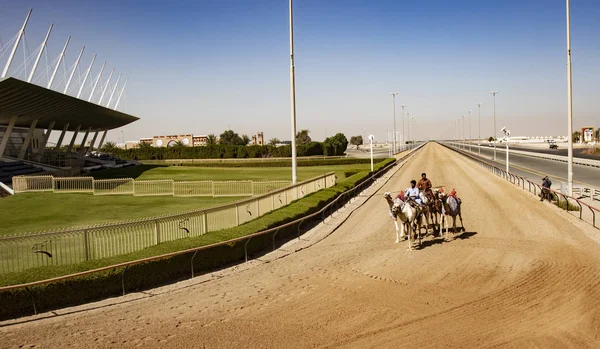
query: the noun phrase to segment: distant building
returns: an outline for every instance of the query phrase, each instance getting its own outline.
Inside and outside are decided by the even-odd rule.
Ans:
[[[264,145],[264,133],[262,132],[258,132],[257,135],[253,135],[251,138],[251,145]]]

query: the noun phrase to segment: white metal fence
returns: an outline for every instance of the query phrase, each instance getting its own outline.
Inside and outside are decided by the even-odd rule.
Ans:
[[[223,197],[230,196],[253,196],[262,195],[274,190],[280,189],[290,185],[291,181],[250,181],[246,180],[238,181],[184,181],[162,180],[135,180],[131,178],[107,179],[95,179],[91,177],[64,177],[42,176],[14,176],[13,181],[14,194],[32,192],[77,193],[90,193],[94,195],[123,195],[146,196],[159,196],[163,195],[184,197],[191,196]]]
[[[49,265],[62,265],[115,256],[136,251],[165,242],[187,237],[199,236],[207,233],[240,225],[286,205],[293,201],[324,188],[332,187],[336,182],[335,173],[330,173],[290,186],[279,188],[284,182],[261,183],[257,186],[241,183],[243,189],[253,193],[271,191],[267,193],[234,203],[208,209],[187,212],[179,214],[71,229],[30,234],[32,233],[0,237],[0,274],[20,271],[31,268]],[[217,188],[207,184],[217,182],[177,182],[159,183],[156,187],[146,186],[145,181],[134,181],[130,179],[124,179],[119,183],[102,180],[90,182],[93,189],[102,195],[133,192],[138,190],[142,193],[177,193],[182,196],[190,194],[213,195],[220,192],[226,196],[228,192],[226,188]],[[60,181],[63,190],[82,190],[89,187],[85,179],[80,181]],[[229,187],[237,191],[242,190],[229,183]]]

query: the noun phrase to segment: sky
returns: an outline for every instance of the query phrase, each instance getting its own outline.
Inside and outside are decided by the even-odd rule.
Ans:
[[[489,137],[493,131],[493,101],[490,91],[497,90],[496,103],[497,133],[504,125],[515,135],[567,135],[566,17],[564,0],[515,0],[493,1],[457,0],[399,1],[377,0],[295,0],[294,5],[294,25],[297,116],[297,129],[307,129],[316,141],[341,131],[349,136],[374,134],[377,141],[385,141],[394,121],[392,92],[396,92],[396,130],[402,132],[402,105],[415,120],[410,127],[418,139],[452,138],[455,121],[465,115],[467,135],[477,136],[478,109],[475,103],[481,103],[481,137]],[[55,89],[63,91],[69,68],[73,66],[82,46],[86,46],[74,84],[67,93],[74,95],[94,54],[98,55],[83,94],[85,100],[91,91],[91,81],[98,74],[102,62],[107,61],[101,84],[105,84],[112,67],[116,69],[109,90],[122,72],[120,87],[129,78],[119,110],[140,117],[139,121],[109,133],[107,139],[117,142],[167,134],[218,134],[229,128],[241,134],[252,135],[262,131],[266,138],[291,139],[288,0],[134,1],[0,1],[0,37],[3,47],[17,33],[30,7],[34,9],[24,38],[9,75],[24,79],[23,59],[40,45],[51,22],[55,24],[46,51],[49,64],[56,60],[68,35],[72,37]],[[600,0],[578,0],[571,3],[574,129],[600,124]],[[46,84],[51,66],[43,59],[33,82]],[[6,62],[7,54],[0,57],[1,68]],[[94,99],[98,99],[102,90],[97,90]]]

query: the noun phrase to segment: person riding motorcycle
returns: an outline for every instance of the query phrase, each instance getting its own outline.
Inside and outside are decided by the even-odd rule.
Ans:
[[[551,188],[552,183],[548,176],[546,176],[541,180],[543,180],[542,184],[542,188],[541,197],[540,201],[543,201],[545,197],[546,198],[548,197],[549,202],[551,199],[551,193],[549,189]]]

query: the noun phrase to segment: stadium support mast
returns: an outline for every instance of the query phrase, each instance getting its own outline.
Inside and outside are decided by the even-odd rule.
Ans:
[[[86,82],[96,58],[97,55],[94,55],[94,56],[89,67],[84,76],[83,82],[81,84],[80,88],[78,92],[77,97],[78,98],[80,97]]]
[[[67,94],[67,92],[73,77],[76,70],[78,66],[83,53],[85,48],[85,46],[83,46],[77,59],[69,78],[66,85],[63,93],[66,94]]]
[[[120,92],[114,108],[114,110],[117,110],[118,105],[119,105],[121,98],[125,90],[128,80],[128,78],[126,78],[126,80]]]
[[[95,82],[89,97],[88,100],[88,102],[90,102],[93,96],[99,81],[101,78],[106,62],[107,61],[105,61],[102,66],[98,75]]]
[[[109,107],[116,91],[118,84],[122,75],[122,73],[121,72],[114,87],[112,90],[112,91],[107,104],[106,107]]]
[[[62,51],[60,55],[57,63],[54,70],[49,82],[47,88],[50,89],[52,85],[57,72],[62,61],[65,55],[66,50],[68,46],[71,37],[70,35],[67,39]]]
[[[26,26],[32,12],[32,9],[30,9],[22,27],[18,34],[18,37],[12,50],[2,74],[2,78],[6,77],[7,74],[11,64],[14,58],[14,56],[21,40],[24,34]]]
[[[51,24],[46,36],[43,42],[38,55],[35,62],[27,82],[31,82],[32,80],[40,60],[44,50],[46,47],[47,42],[53,27],[53,24]]]
[[[98,102],[99,105],[101,105],[101,103],[108,87],[112,78],[112,76],[115,70],[115,68],[114,67],[110,74],[108,79],[107,83],[103,89],[102,93]]]

